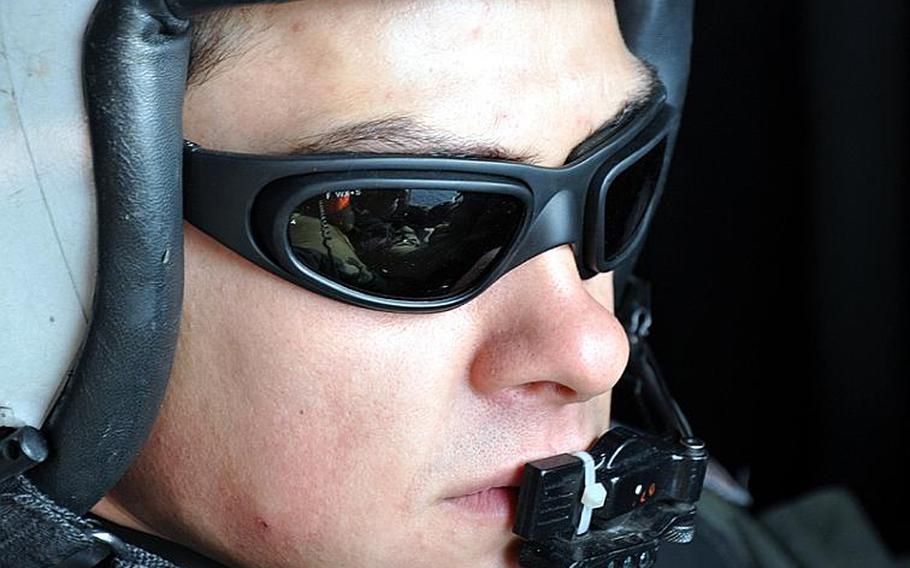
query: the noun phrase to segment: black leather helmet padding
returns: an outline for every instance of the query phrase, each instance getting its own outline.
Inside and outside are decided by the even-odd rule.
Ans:
[[[74,371],[43,429],[51,445],[51,458],[30,472],[31,480],[54,500],[78,513],[85,513],[121,477],[146,440],[161,403],[172,364],[182,304],[183,269],[182,168],[182,109],[189,52],[189,24],[186,18],[195,13],[259,1],[187,0],[101,0],[94,11],[84,40],[83,76],[92,147],[98,218],[98,265],[91,325]],[[681,109],[687,76],[693,0],[617,0],[621,28],[632,51],[655,65],[668,88],[670,103]]]
[[[158,410],[168,378],[177,337],[182,301],[183,267],[182,201],[181,196],[182,107],[189,48],[188,23],[172,16],[162,0],[102,0],[94,9],[84,41],[83,64],[84,90],[90,127],[98,221],[98,263],[91,324],[79,359],[61,397],[43,429],[51,445],[51,458],[29,474],[35,484],[60,504],[80,514],[89,509],[121,477],[145,441]]]
[[[692,22],[695,0],[616,0],[616,7],[620,26],[627,45],[634,54],[655,66],[667,90],[668,102],[681,111],[684,103],[689,72],[692,37]]]
[[[183,16],[198,11],[248,2],[176,1],[177,15],[166,0],[100,0],[94,9],[83,42],[83,85],[91,137],[98,224],[98,262],[91,323],[77,363],[43,430],[51,446],[51,458],[28,473],[34,483],[57,502],[80,514],[88,510],[120,479],[145,442],[160,406],[172,365],[182,305],[183,275],[182,160],[182,111],[190,46],[190,24]]]
[[[680,111],[680,117],[684,104],[689,73],[694,9],[694,0],[616,0],[617,15],[626,44],[635,55],[655,66],[667,90],[667,102]],[[614,293],[616,298],[621,298],[624,288],[646,239],[642,239],[636,251],[614,272]],[[679,124],[671,132],[668,142],[669,151],[672,156]]]

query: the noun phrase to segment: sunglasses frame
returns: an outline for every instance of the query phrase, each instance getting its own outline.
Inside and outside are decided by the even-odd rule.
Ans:
[[[387,311],[428,312],[450,310],[474,298],[511,269],[542,252],[564,244],[572,244],[579,273],[585,278],[614,269],[630,256],[643,239],[664,187],[670,146],[666,143],[655,187],[641,219],[622,248],[606,258],[604,248],[604,204],[612,181],[669,137],[678,112],[667,103],[664,92],[660,93],[615,129],[611,129],[600,143],[568,164],[554,168],[503,160],[367,154],[318,154],[299,156],[259,155],[212,151],[187,141],[183,157],[184,219],[234,252],[286,280],[323,295],[357,306]],[[362,189],[382,188],[437,189],[504,194],[518,197],[527,207],[516,235],[481,279],[466,291],[450,296],[426,299],[404,299],[366,293],[325,277],[300,262],[293,253],[287,231],[290,212],[309,196],[351,188]]]

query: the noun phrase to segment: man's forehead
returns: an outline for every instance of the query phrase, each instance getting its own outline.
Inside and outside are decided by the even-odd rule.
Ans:
[[[317,134],[304,136],[290,144],[286,154],[291,155],[349,152],[385,154],[402,154],[454,158],[467,158],[505,160],[539,165],[543,161],[530,143],[527,148],[510,148],[493,139],[482,140],[464,138],[455,133],[435,128],[412,116],[392,116],[378,119],[345,124]],[[628,115],[646,104],[650,98],[660,87],[660,82],[652,68],[641,65],[640,86],[631,93],[619,110],[605,119],[600,125],[591,128],[588,134],[567,154],[570,158],[584,153],[589,146],[597,144],[598,140],[616,124],[619,118]]]
[[[410,11],[403,11],[404,2],[392,2],[385,19],[367,21],[356,11],[340,21],[327,16],[328,7],[272,8],[270,24],[259,43],[221,72],[187,92],[188,135],[208,146],[228,150],[279,153],[342,151],[452,155],[523,160],[559,166],[573,147],[624,108],[638,94],[648,91],[648,74],[624,47],[610,2],[447,3],[429,1]],[[469,14],[463,19],[440,19],[453,10]],[[372,3],[356,3],[361,11]]]

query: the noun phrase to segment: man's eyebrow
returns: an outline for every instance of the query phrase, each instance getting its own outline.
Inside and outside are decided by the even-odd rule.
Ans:
[[[416,155],[427,157],[487,159],[503,160],[533,164],[541,162],[540,156],[531,151],[518,151],[507,148],[497,142],[467,139],[456,134],[431,127],[410,116],[391,116],[339,126],[321,133],[293,140],[286,154],[293,155],[336,153],[397,154]],[[653,68],[645,63],[640,65],[639,86],[618,111],[597,128],[592,129],[588,136],[571,151],[566,162],[572,161],[600,142],[606,134],[643,106],[648,103],[661,84]]]
[[[322,133],[297,139],[288,154],[340,153],[403,154],[433,157],[445,157],[494,159],[533,163],[539,159],[533,152],[516,152],[497,143],[466,139],[455,134],[433,128],[410,116],[393,116],[345,125]]]
[[[658,92],[662,90],[663,85],[659,78],[655,67],[649,63],[639,60],[638,69],[639,85],[627,99],[619,111],[605,121],[599,126],[591,130],[584,140],[575,146],[567,156],[565,163],[570,163],[580,158],[596,147],[618,127],[624,124],[641,109],[649,104]]]

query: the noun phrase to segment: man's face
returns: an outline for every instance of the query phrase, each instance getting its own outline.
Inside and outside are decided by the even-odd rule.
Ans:
[[[608,427],[610,391],[622,372],[628,353],[627,339],[612,312],[614,297],[609,273],[581,281],[568,244],[539,255],[502,277],[487,291],[463,307],[436,314],[384,313],[346,305],[307,291],[254,266],[189,226],[186,232],[186,291],[179,350],[164,406],[145,451],[100,510],[119,508],[119,520],[189,545],[231,564],[246,566],[503,566],[513,562],[514,489],[525,461],[585,448]],[[441,138],[502,150],[546,166],[560,166],[572,148],[617,112],[641,85],[641,68],[622,43],[612,5],[604,1],[541,2],[421,1],[407,2],[301,2],[251,9],[236,16],[249,31],[242,47],[186,93],[185,136],[208,148],[257,153],[289,152],[296,148],[411,153],[446,151],[423,141]],[[363,122],[403,124],[410,134],[358,138],[351,127]]]

